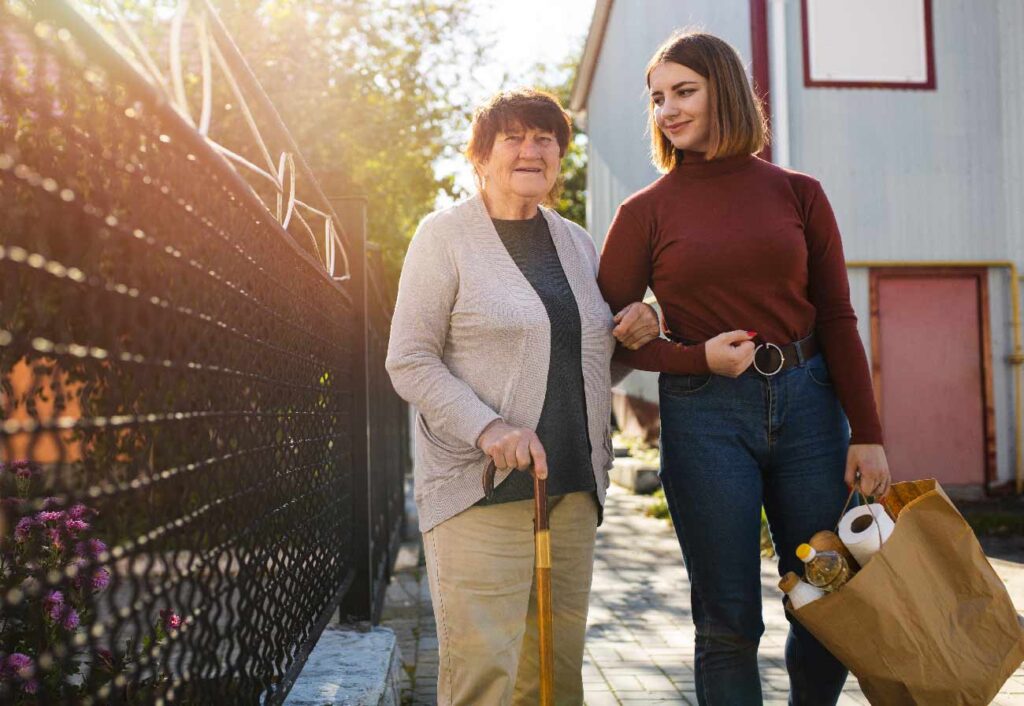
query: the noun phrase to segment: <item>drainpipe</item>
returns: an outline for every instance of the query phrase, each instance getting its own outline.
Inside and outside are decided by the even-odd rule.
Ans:
[[[772,154],[774,162],[781,167],[791,167],[790,158],[789,119],[788,110],[788,78],[786,24],[786,0],[770,0],[770,49],[771,55],[770,64],[770,101],[772,120]]]

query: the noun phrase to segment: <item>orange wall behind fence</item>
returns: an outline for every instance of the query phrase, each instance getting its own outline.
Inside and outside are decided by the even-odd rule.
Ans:
[[[54,420],[56,395],[54,388],[62,392],[65,398],[61,416],[76,419],[82,417],[79,396],[81,384],[68,383],[66,374],[56,368],[53,374],[36,375],[30,363],[23,358],[17,362],[5,377],[12,389],[12,394],[0,393],[0,398],[4,419],[25,422],[33,419],[28,403],[31,394],[36,393],[36,419],[41,422]],[[61,431],[36,434],[22,433],[6,438],[0,446],[0,461],[14,461],[24,459],[31,459],[39,463],[76,462],[82,459],[81,443],[74,438],[74,431]],[[43,363],[50,367],[55,361],[43,359]]]

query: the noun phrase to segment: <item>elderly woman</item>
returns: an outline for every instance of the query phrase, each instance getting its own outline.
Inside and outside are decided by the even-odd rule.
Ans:
[[[555,97],[536,90],[500,93],[475,112],[467,155],[476,173],[480,193],[424,218],[411,242],[402,272],[386,366],[399,394],[417,407],[415,493],[439,640],[438,702],[442,704],[537,703],[539,686],[538,642],[535,606],[532,481],[528,470],[546,478],[551,502],[550,512],[556,703],[582,704],[582,658],[596,532],[611,464],[610,426],[610,361],[614,346],[613,317],[596,284],[598,261],[594,244],[584,229],[540,205],[555,193],[560,166],[571,136],[571,122]],[[636,347],[658,335],[657,317],[643,304],[633,303],[615,334]],[[481,478],[490,458],[499,469],[494,494],[485,499]]]

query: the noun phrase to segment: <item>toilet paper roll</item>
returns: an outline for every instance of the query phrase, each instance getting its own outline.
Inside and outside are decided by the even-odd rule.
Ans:
[[[859,506],[845,514],[839,524],[838,533],[840,538],[863,568],[893,532],[894,524],[881,504],[874,504]]]

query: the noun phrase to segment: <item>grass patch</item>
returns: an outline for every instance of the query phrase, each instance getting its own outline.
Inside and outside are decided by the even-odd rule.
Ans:
[[[617,430],[613,435],[613,441],[614,445],[624,447],[629,450],[629,456],[642,462],[647,466],[658,466],[660,462],[660,453],[657,447],[648,444],[638,437],[624,434]]]
[[[670,515],[663,488],[658,488],[651,496],[655,500],[645,510],[645,515],[659,519],[666,520],[670,520]]]

